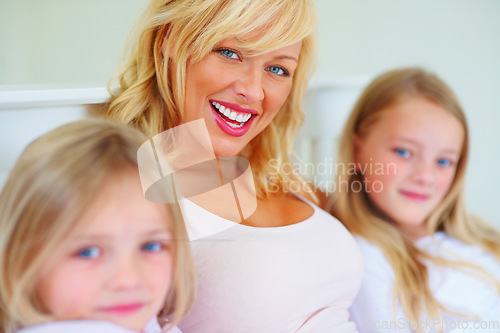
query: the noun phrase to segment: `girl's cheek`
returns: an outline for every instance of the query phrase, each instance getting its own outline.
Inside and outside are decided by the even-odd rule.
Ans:
[[[450,172],[442,177],[442,179],[439,183],[439,189],[440,191],[445,193],[446,194],[449,190],[453,182],[454,176],[455,178],[455,173],[454,171],[450,171]]]

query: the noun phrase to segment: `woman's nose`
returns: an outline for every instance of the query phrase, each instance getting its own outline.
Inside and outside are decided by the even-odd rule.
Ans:
[[[254,66],[249,65],[247,69],[241,73],[241,74],[235,81],[233,85],[234,91],[238,96],[244,103],[251,104],[262,101],[264,99],[263,78],[263,73],[261,69]]]

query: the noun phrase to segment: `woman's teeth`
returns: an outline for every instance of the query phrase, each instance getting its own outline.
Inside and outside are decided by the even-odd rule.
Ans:
[[[233,121],[239,122],[241,124],[234,124],[226,121],[227,124],[233,128],[239,128],[241,127],[251,118],[252,114],[248,113],[239,113],[216,102],[211,102],[213,107],[221,114]]]

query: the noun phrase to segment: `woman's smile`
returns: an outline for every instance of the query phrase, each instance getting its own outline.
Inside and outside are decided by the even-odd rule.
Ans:
[[[236,104],[220,101],[211,100],[210,103],[212,107],[215,121],[221,130],[230,135],[235,136],[242,136],[247,132],[256,116],[257,116],[257,111],[252,109],[244,108]]]

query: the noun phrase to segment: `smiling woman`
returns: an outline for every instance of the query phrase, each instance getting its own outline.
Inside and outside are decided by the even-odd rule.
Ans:
[[[199,281],[198,296],[193,309],[179,327],[186,332],[354,332],[356,327],[348,319],[348,309],[359,286],[361,274],[361,259],[353,238],[340,223],[311,201],[318,201],[309,184],[289,168],[294,134],[303,121],[302,102],[314,64],[317,14],[312,0],[154,0],[146,11],[136,40],[130,44],[131,51],[129,60],[117,75],[119,86],[102,112],[104,116],[139,128],[151,137],[169,129],[202,119],[205,124],[215,156],[241,156],[249,160],[257,194],[257,210],[240,224],[233,223],[188,200],[182,199],[184,219],[189,224],[227,226],[205,233],[203,241],[191,242]]]
[[[216,155],[239,155],[250,159],[259,197],[269,197],[270,186],[266,175],[272,171],[267,162],[272,159],[288,162],[295,133],[303,120],[302,101],[314,63],[315,47],[316,13],[311,1],[174,1],[152,1],[143,18],[142,27],[135,40],[130,43],[129,59],[117,74],[119,87],[103,111],[106,117],[138,127],[148,135],[152,136],[191,120],[204,118],[213,144]],[[291,180],[284,171],[276,176],[282,191]],[[212,104],[217,101],[229,115],[223,115]],[[238,121],[237,116],[250,118],[245,123]],[[292,180],[301,182],[301,178]]]

